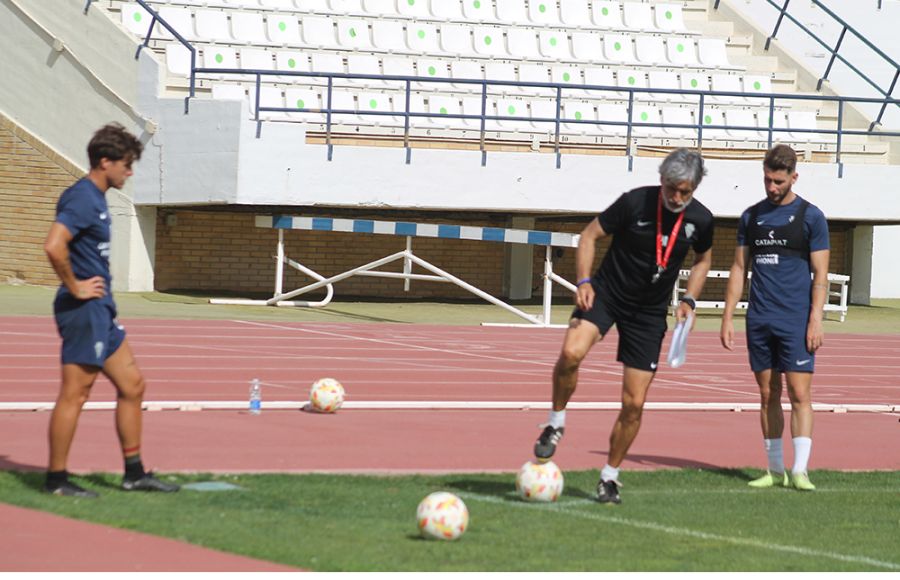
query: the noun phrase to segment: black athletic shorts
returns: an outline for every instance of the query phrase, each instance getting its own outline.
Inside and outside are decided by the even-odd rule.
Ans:
[[[572,318],[586,320],[596,325],[604,337],[613,325],[617,326],[619,337],[617,352],[617,360],[628,367],[655,372],[658,365],[662,342],[667,330],[666,310],[650,310],[637,308],[632,305],[625,305],[610,297],[608,293],[601,293],[594,284],[595,297],[592,309],[585,312],[577,308],[573,311]]]

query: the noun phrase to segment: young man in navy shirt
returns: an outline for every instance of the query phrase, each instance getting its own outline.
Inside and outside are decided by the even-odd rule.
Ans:
[[[565,409],[576,388],[580,364],[595,344],[603,340],[613,325],[617,326],[619,338],[617,360],[623,364],[622,407],[610,435],[610,452],[597,486],[597,500],[602,503],[620,504],[619,468],[638,433],[649,387],[656,374],[661,346],[667,327],[667,316],[673,289],[684,261],[691,249],[694,255],[686,290],[675,312],[676,320],[683,320],[691,313],[705,282],[712,261],[713,215],[693,195],[706,172],[700,153],[679,148],[668,155],[659,167],[660,183],[624,193],[582,231],[576,255],[577,286],[574,311],[553,374],[552,408],[547,422],[533,448],[538,462],[549,461],[565,431]],[[597,240],[612,235],[612,242],[598,270],[591,276]]]
[[[99,373],[103,372],[117,390],[116,425],[125,465],[122,489],[129,491],[177,491],[180,487],[159,480],[144,470],[140,455],[142,404],[145,383],[128,343],[124,328],[116,321],[116,307],[112,297],[109,261],[111,234],[111,221],[105,195],[109,188],[121,189],[132,174],[132,164],[140,158],[144,146],[119,124],[110,124],[96,131],[87,148],[91,168],[89,174],[64,191],[57,204],[56,217],[45,242],[45,251],[61,283],[54,302],[54,313],[61,340],[62,385],[50,420],[49,433],[50,459],[44,491],[55,495],[81,497],[97,497],[96,493],[81,487],[68,479],[67,459],[82,408]]]
[[[799,196],[792,189],[798,178],[796,153],[787,145],[777,145],[768,151],[763,164],[766,198],[743,212],[738,226],[737,247],[728,283],[720,337],[724,348],[733,350],[733,313],[743,291],[746,269],[752,264],[753,275],[751,279],[746,329],[749,358],[761,395],[761,423],[768,463],[766,475],[749,482],[751,488],[790,487],[803,491],[815,490],[807,475],[813,423],[811,388],[816,352],[823,343],[823,318],[828,289],[827,276],[830,254],[828,226],[822,211]],[[781,403],[783,373],[786,377],[791,407],[791,431],[793,439],[794,461],[790,478],[785,470],[782,446],[784,419]]]

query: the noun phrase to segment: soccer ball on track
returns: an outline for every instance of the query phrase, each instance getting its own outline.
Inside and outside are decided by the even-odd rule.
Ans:
[[[345,391],[340,382],[332,378],[323,378],[314,382],[310,391],[310,405],[312,410],[323,413],[334,413],[342,406],[344,399]]]
[[[563,474],[556,464],[551,461],[544,463],[537,463],[528,461],[519,470],[516,480],[516,488],[519,495],[528,502],[555,502],[562,493],[564,485]]]
[[[466,505],[459,497],[451,493],[442,491],[431,493],[420,502],[417,509],[417,521],[420,532],[423,536],[443,540],[454,540],[460,537],[468,527],[469,515]]]

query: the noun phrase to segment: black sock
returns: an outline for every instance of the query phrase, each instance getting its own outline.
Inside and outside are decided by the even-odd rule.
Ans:
[[[66,470],[60,471],[48,471],[46,477],[46,483],[47,487],[55,488],[67,482],[68,480],[68,474]]]
[[[129,480],[136,480],[141,478],[145,473],[140,454],[136,454],[125,458],[125,478]]]

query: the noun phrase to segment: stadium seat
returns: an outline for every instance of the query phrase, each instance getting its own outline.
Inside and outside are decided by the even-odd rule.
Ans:
[[[226,69],[235,69],[239,68],[237,62],[236,55],[234,49],[228,46],[204,46],[202,51],[203,55],[203,68]],[[212,73],[203,73],[221,79],[235,79],[235,75],[228,75]]]
[[[462,6],[463,0],[435,0],[430,3],[431,14],[437,19],[447,21],[457,21],[465,19]]]
[[[284,97],[280,88],[262,85],[259,90],[259,107],[284,108]],[[259,118],[264,120],[289,119],[287,113],[281,112],[268,112],[260,111]],[[251,116],[254,116],[256,111],[256,86],[248,88],[248,105]]]
[[[677,73],[666,71],[652,70],[647,73],[649,78],[648,86],[655,89],[681,90]],[[684,97],[682,95],[671,93],[666,94],[660,93],[654,93],[645,98],[671,102],[683,101]]]
[[[384,74],[388,76],[416,76],[414,61],[403,57],[392,56],[382,58],[382,66]]]
[[[560,14],[561,22],[570,27],[585,27],[591,25],[590,10],[588,0],[560,0]]]
[[[283,14],[270,14],[266,21],[266,30],[267,36],[270,42],[283,45],[293,44],[294,45],[301,44],[300,30],[298,22],[295,16]]]
[[[556,115],[556,100],[538,99],[530,101],[529,105],[532,129],[539,132],[548,133],[555,133],[555,122],[541,122],[536,119],[555,119]]]
[[[337,18],[336,20],[338,41],[343,48],[354,50],[369,50],[373,48],[372,41],[369,32],[369,26],[368,21],[363,19]]]
[[[491,23],[497,21],[497,17],[494,11],[493,1],[489,0],[463,0],[463,9],[464,15],[467,20],[478,22]]]
[[[196,37],[201,40],[207,42],[232,42],[232,37],[229,29],[228,18],[226,12],[219,10],[196,10],[195,15]],[[172,25],[179,33],[183,35],[183,33],[178,25]],[[166,22],[173,23],[166,16]]]
[[[245,69],[270,70],[275,70],[275,65],[272,53],[264,49],[257,48],[243,47],[239,51],[240,61],[240,68]],[[274,76],[263,76],[261,81],[265,82],[274,80]]]
[[[763,75],[745,75],[742,80],[743,92],[750,94],[756,93],[767,94],[772,94],[771,77]],[[748,100],[751,104],[759,106],[767,105],[770,99],[762,98],[753,99],[748,97]],[[780,105],[784,105],[784,102],[776,102]]]
[[[313,53],[311,56],[311,68],[312,72],[323,73],[346,73],[343,59],[341,55],[333,53]],[[347,82],[342,79],[335,79],[333,84],[344,84]]]
[[[290,88],[285,91],[285,107],[292,107],[310,109],[318,109],[322,108],[322,96],[320,92],[316,90],[308,89]],[[297,112],[293,113],[288,113],[288,117],[295,120],[316,123],[324,123],[325,119],[324,115],[320,113],[310,113]]]
[[[371,54],[354,53],[346,55],[348,74],[373,75],[382,75],[381,62],[378,57]],[[380,79],[352,79],[350,84],[360,86],[381,88],[385,88],[385,82]]]
[[[214,100],[232,100],[241,101],[247,99],[247,95],[243,85],[237,84],[230,84],[218,83],[211,86],[211,95]]]
[[[616,86],[616,83],[613,71],[609,69],[593,67],[588,67],[584,69],[584,84],[592,86]],[[585,90],[586,94],[591,98],[599,99],[618,98],[622,98],[622,93],[615,91]]]
[[[349,91],[337,89],[332,91],[331,100],[331,110],[335,111],[339,110],[344,111],[354,111],[354,114],[342,113],[332,113],[331,118],[333,123],[348,124],[359,123],[359,116],[355,114],[357,108],[356,104],[355,93]],[[323,100],[323,108],[328,108],[328,94],[323,92],[322,98]]]
[[[720,109],[715,109],[708,107],[704,108],[702,123],[703,127],[703,140],[710,140],[712,139],[721,140],[727,139],[727,135],[724,129],[707,129],[706,126],[721,126],[725,124],[724,115]]]
[[[580,68],[572,65],[559,64],[550,66],[551,82],[561,84],[570,84],[579,85],[583,84],[582,72]],[[561,92],[565,95],[569,95],[574,94],[572,90],[565,89]]]
[[[189,77],[191,72],[190,65],[190,52],[185,46],[178,42],[166,44],[165,47],[166,67],[169,73],[175,76],[184,77]],[[200,56],[198,53],[196,65],[202,67]]]
[[[733,68],[728,59],[725,40],[720,38],[700,38],[698,41],[699,62],[708,67],[723,68]]]
[[[534,30],[528,28],[516,27],[507,28],[507,41],[509,52],[511,56],[529,60],[542,60],[541,54],[538,49],[538,40]]]
[[[616,86],[634,89],[647,88],[647,79],[646,74],[643,70],[627,69],[621,69],[616,72]],[[652,99],[652,94],[644,93],[635,90],[634,95],[635,101],[646,101]],[[621,98],[628,99],[628,93],[623,91]]]
[[[650,4],[627,1],[622,4],[623,12],[623,23],[628,28],[637,31],[651,32],[656,30],[653,20],[651,6]]]
[[[495,4],[497,19],[501,22],[508,25],[513,24],[528,24],[529,20],[524,0],[495,0]],[[486,3],[490,0],[484,0]]]
[[[369,14],[377,16],[388,16],[396,14],[396,10],[394,0],[362,0],[362,5],[363,11]]]
[[[327,1],[328,0],[294,0],[295,5],[299,13],[303,14],[312,13],[330,13],[331,9]]]
[[[507,57],[508,53],[505,46],[503,28],[495,26],[476,26],[473,31],[474,33],[474,45],[476,53],[484,56],[501,57]],[[454,25],[443,25],[442,30],[448,28]],[[464,54],[455,50],[447,52],[454,52],[458,54]],[[469,27],[462,27],[467,29]]]
[[[658,36],[642,35],[635,36],[635,55],[637,59],[641,64],[655,66],[667,66],[669,59],[666,58],[665,45],[662,37]]]
[[[339,48],[340,46],[335,35],[334,24],[331,18],[326,17],[303,15],[301,24],[303,41],[308,47],[327,48]]]
[[[593,105],[587,102],[575,100],[565,100],[562,105],[562,116],[566,119],[581,121],[597,121]],[[603,132],[604,128],[598,125],[592,125],[584,123],[573,123],[570,122],[562,124],[561,130],[568,134],[584,135],[590,133],[599,133]]]
[[[528,20],[535,25],[543,25],[558,26],[561,24],[560,15],[557,5],[556,0],[530,0],[528,7]]]
[[[515,82],[517,78],[515,67],[512,63],[493,61],[487,61],[484,65],[484,71],[485,79],[489,81],[508,81]],[[506,94],[519,92],[518,87],[506,85],[488,85],[488,93],[499,93]]]
[[[698,65],[697,50],[694,40],[686,38],[671,37],[667,39],[667,59],[674,65],[688,67]]]
[[[261,13],[237,12],[231,11],[231,22],[232,36],[236,41],[251,44],[265,44],[269,41],[266,32],[266,28]]]
[[[661,124],[660,110],[655,106],[648,104],[636,104],[632,120],[633,123],[646,123]],[[634,126],[632,135],[638,137],[649,137],[660,136],[664,133],[661,127],[652,127]]]
[[[451,77],[447,61],[430,58],[421,58],[416,61],[416,68],[417,72],[416,76],[428,78],[447,78]],[[446,89],[447,84],[441,83],[433,83],[417,82],[412,84],[419,90],[435,91]]]
[[[654,4],[654,21],[656,28],[663,31],[676,32],[686,32],[687,28],[684,23],[682,5],[678,4]]]
[[[661,114],[662,122],[667,125],[691,125],[695,123],[692,109],[679,107],[663,107]],[[663,133],[668,136],[675,138],[682,138],[695,139],[697,134],[696,129],[665,126],[663,129]]]
[[[706,91],[710,90],[710,83],[709,76],[705,73],[686,71],[682,71],[680,75],[681,90],[702,91]],[[692,101],[699,102],[697,96],[689,96],[688,98]],[[709,102],[709,98],[707,97],[707,103]]]
[[[329,5],[332,11],[333,12],[339,14],[357,14],[362,13],[361,0],[329,0]]]
[[[469,97],[465,97],[461,100],[462,110],[462,114],[467,115],[474,116],[482,114],[482,100],[480,97],[473,96]],[[466,119],[462,122],[466,128],[479,130],[481,125],[480,119]],[[485,103],[485,115],[491,116],[496,114],[496,109],[492,101],[489,98]],[[485,131],[497,130],[496,121],[485,121]]]
[[[497,116],[522,117],[530,117],[527,100],[514,98],[504,98],[496,100]],[[514,131],[519,132],[532,130],[534,127],[530,121],[499,120],[497,123],[500,128],[507,131]]]
[[[440,47],[438,34],[436,26],[426,22],[418,21],[408,23],[406,31],[406,43],[414,53],[427,54],[436,54],[442,52]],[[425,0],[418,0],[421,2]]]
[[[811,111],[789,111],[787,114],[787,127],[793,130],[788,134],[796,141],[802,142],[817,141],[823,141],[834,142],[837,136],[817,133],[793,132],[794,129],[809,130],[818,129],[816,113]]]
[[[429,1],[427,0],[397,0],[397,10],[400,15],[412,18],[430,18],[431,16],[428,5]]]
[[[539,43],[540,51],[547,59],[551,59],[559,61],[566,60],[572,60],[573,56],[570,50],[568,36],[565,31],[555,30],[541,30],[539,33]]]
[[[404,27],[400,21],[392,20],[377,19],[372,22],[372,33],[374,46],[383,51],[392,52],[409,52],[409,47],[406,45]]]
[[[464,25],[443,23],[440,27],[440,44],[443,51],[452,55],[467,57],[474,56],[477,54],[473,47],[472,32],[470,27]],[[502,36],[496,41],[502,45]]]
[[[725,121],[729,128],[726,131],[731,139],[745,141],[756,141],[761,140],[765,137],[757,130],[744,130],[734,128],[736,127],[751,127],[758,128],[759,126],[755,112],[753,110],[741,109],[727,109],[724,113]]]
[[[296,51],[288,50],[278,50],[275,54],[276,69],[280,71],[311,72],[311,68],[309,58],[307,54]],[[287,76],[278,77],[282,82],[303,83],[307,83],[311,82],[310,77]]]
[[[549,69],[544,65],[531,63],[523,64],[518,67],[518,80],[521,82],[550,83]],[[522,91],[532,94],[549,95],[555,95],[555,89],[535,87],[522,87]]]
[[[484,79],[484,72],[481,63],[470,59],[458,59],[450,62],[451,77],[455,79],[478,80]],[[465,83],[454,83],[453,87],[458,90],[471,93],[481,93],[482,89],[481,85]]]
[[[443,115],[457,115],[461,114],[460,101],[455,97],[444,95],[433,95],[428,98],[428,112],[435,116],[429,119],[430,123],[441,128],[452,127],[462,128],[467,126],[464,120],[456,118],[444,118]]]
[[[403,125],[402,117],[398,118],[393,116],[379,115],[368,115],[364,113],[379,112],[393,112],[393,106],[390,98],[386,93],[370,92],[362,92],[357,95],[358,110],[361,124],[373,126],[392,126]]]
[[[592,4],[592,8],[591,17],[594,24],[599,27],[607,29],[624,29],[625,27],[622,18],[621,6],[619,2],[599,1],[595,0]]]
[[[608,33],[603,36],[603,54],[608,62],[627,64],[632,64],[636,63],[634,52],[633,43],[630,36]]]
[[[616,122],[627,123],[628,119],[627,108],[623,105],[602,103],[597,106],[597,120],[603,122]],[[608,136],[625,136],[627,133],[627,125],[600,125],[599,133]]]
[[[722,74],[716,74],[712,76],[711,87],[713,91],[720,92],[728,92],[741,93],[743,90],[740,77],[736,75]],[[735,103],[746,103],[746,99],[740,96],[710,96],[707,100],[712,103],[724,104]]]
[[[146,37],[152,18],[149,12],[138,4],[132,4],[130,3],[121,5],[120,16],[122,25],[130,32],[141,37]]]
[[[215,40],[215,38],[203,36],[200,30],[201,21],[198,19],[196,23],[196,32],[194,18],[190,9],[165,6],[158,10],[160,17],[173,28],[180,35],[187,40]],[[171,39],[175,37],[160,24],[158,24],[154,35],[166,39]],[[227,21],[225,21],[221,32],[222,36],[221,40],[230,40],[230,35],[227,30]],[[224,20],[225,18],[225,13],[220,11],[216,11],[219,16]],[[204,26],[207,21],[207,17],[204,17]],[[208,31],[204,28],[204,34]]]
[[[595,32],[581,31],[576,31],[572,33],[572,50],[575,58],[581,61],[588,62],[607,62],[603,55],[603,40],[601,36]]]

